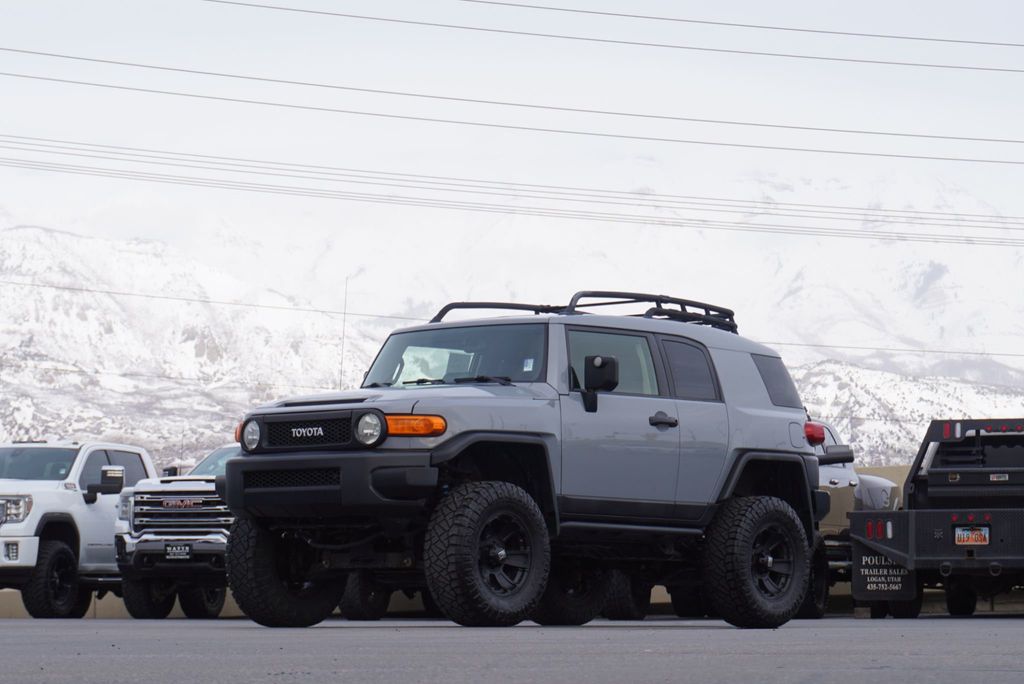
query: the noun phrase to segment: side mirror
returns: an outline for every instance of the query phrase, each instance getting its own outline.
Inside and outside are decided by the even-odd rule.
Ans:
[[[177,477],[180,471],[178,466],[171,466],[165,467],[162,471],[162,477]]]
[[[84,494],[84,498],[85,502],[90,504],[95,503],[99,494],[118,494],[123,490],[125,470],[123,466],[102,466],[100,483],[88,485]]]
[[[597,412],[597,392],[602,391],[608,392],[613,391],[619,384],[619,371],[617,358],[613,356],[586,356],[584,364],[584,386],[581,394],[586,412]]]
[[[850,463],[854,463],[854,452],[851,446],[847,445],[831,445],[825,447],[825,454],[818,457],[819,465],[836,465]]]

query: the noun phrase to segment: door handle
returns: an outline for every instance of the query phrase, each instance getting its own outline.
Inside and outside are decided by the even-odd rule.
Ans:
[[[661,411],[659,411],[654,415],[649,417],[649,424],[653,426],[678,427],[678,419],[672,417]]]

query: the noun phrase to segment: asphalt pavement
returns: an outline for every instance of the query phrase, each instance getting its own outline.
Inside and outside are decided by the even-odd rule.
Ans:
[[[685,621],[660,616],[636,623],[595,622],[579,628],[542,628],[529,623],[506,629],[470,629],[439,621],[402,619],[360,624],[336,619],[306,630],[270,630],[245,620],[195,621],[82,620],[78,621],[0,620],[0,682],[35,683],[115,684],[119,682],[232,683],[350,682],[355,684],[441,682],[448,684],[491,682],[501,683],[572,682],[628,684],[646,682],[756,683],[900,682],[999,683],[1024,681],[1024,618],[995,615],[961,619],[929,616],[910,621],[831,618],[819,621],[796,621],[775,631],[736,630],[719,621]]]

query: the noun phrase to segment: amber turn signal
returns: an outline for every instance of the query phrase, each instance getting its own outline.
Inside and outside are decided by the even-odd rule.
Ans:
[[[443,434],[446,430],[447,424],[443,417],[435,415],[387,415],[386,418],[388,435],[393,436],[435,436]]]
[[[240,422],[236,426],[234,433],[234,438],[236,442],[241,442],[241,436],[243,424],[244,423]]]

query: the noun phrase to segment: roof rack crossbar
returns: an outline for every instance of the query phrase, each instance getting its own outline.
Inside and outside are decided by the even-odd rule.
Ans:
[[[647,318],[662,317],[677,321],[701,324],[736,333],[738,329],[734,312],[730,309],[701,302],[662,295],[612,291],[583,291],[575,293],[563,313],[568,315],[585,313],[582,309],[604,306],[646,303],[655,305],[645,311],[642,316]],[[581,300],[593,298],[611,301],[581,303]]]
[[[498,302],[453,302],[446,305],[431,319],[429,323],[440,323],[447,314],[454,310],[469,309],[496,309],[522,311],[528,311],[535,314],[558,313],[565,308],[558,305],[536,305],[520,303]]]

